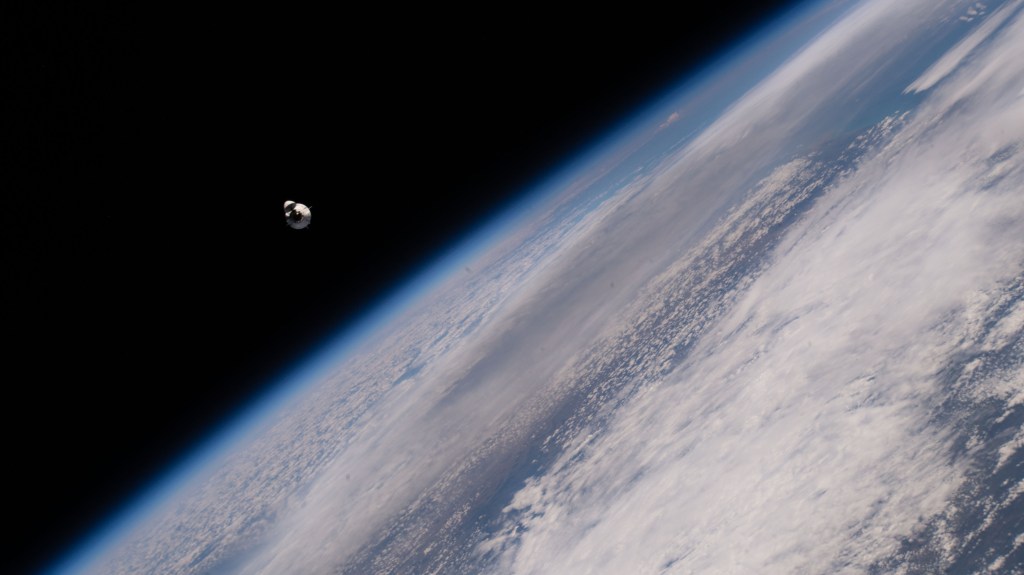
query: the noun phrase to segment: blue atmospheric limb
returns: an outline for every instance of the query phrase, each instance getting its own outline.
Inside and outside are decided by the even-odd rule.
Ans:
[[[796,16],[796,9],[788,17],[754,35],[682,81],[642,111],[608,130],[605,136],[541,178],[536,187],[495,210],[494,215],[436,259],[413,274],[408,281],[370,306],[362,317],[345,326],[297,364],[269,379],[275,381],[263,395],[253,399],[197,449],[167,472],[145,492],[126,505],[46,573],[60,575],[86,572],[100,563],[118,543],[177,501],[181,494],[207,478],[219,462],[264,430],[271,417],[333,372],[337,365],[364,345],[378,331],[466,266],[532,217],[550,207],[559,192],[572,188],[585,169],[609,163],[623,167],[606,175],[611,181],[647,162],[648,146],[661,150],[657,138],[669,133],[661,125],[680,99],[701,89],[708,93],[721,93],[723,98],[711,99],[706,108],[692,109],[692,116],[671,124],[677,134],[696,132],[696,127],[721,112],[720,99],[730,100],[750,87],[774,67],[764,63],[757,74],[736,79],[729,75],[730,63],[749,51],[750,46]],[[293,229],[305,229],[311,222],[311,209],[300,203],[288,201],[283,205],[286,222]],[[768,58],[775,52],[762,50],[761,57]]]
[[[264,430],[272,416],[300,397],[302,393],[331,374],[336,366],[356,351],[395,318],[424,297],[536,212],[554,192],[553,186],[541,186],[501,208],[494,216],[466,235],[463,241],[452,246],[430,263],[412,273],[407,281],[369,306],[364,314],[345,326],[296,364],[268,379],[274,382],[264,394],[251,400],[205,442],[170,469],[147,489],[116,512],[75,547],[44,572],[48,575],[73,575],[92,571],[105,560],[111,551],[149,520],[175,503],[182,494],[205,480],[226,457]],[[309,222],[310,212],[307,206],[289,201],[284,204],[286,219],[290,210],[305,210],[305,215],[299,226],[288,220],[288,226],[302,230]]]

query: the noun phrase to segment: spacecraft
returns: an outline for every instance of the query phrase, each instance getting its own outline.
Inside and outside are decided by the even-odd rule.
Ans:
[[[284,212],[287,224],[294,229],[301,229],[305,228],[309,225],[311,218],[311,213],[310,208],[305,205],[291,201],[284,202]]]

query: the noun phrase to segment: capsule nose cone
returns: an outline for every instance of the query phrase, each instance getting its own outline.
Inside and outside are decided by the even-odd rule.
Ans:
[[[297,203],[293,201],[285,201],[283,206],[285,211],[287,211],[293,206]]]

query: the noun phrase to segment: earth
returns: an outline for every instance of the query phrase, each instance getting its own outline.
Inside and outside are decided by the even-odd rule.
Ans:
[[[810,3],[704,69],[601,140],[355,325],[346,327],[139,500],[64,557],[54,573],[138,574],[425,573],[1024,573],[1024,57],[1024,1],[846,0]]]

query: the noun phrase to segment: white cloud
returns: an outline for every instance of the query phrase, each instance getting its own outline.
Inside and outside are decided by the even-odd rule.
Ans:
[[[1020,7],[1020,1],[1014,1],[1003,6],[990,16],[986,20],[979,28],[962,40],[932,65],[917,79],[907,87],[904,93],[922,92],[931,88],[951,73],[986,39],[1010,16]],[[960,17],[964,22],[971,22],[979,13],[973,8],[968,11],[969,17]]]
[[[673,112],[659,125],[658,130],[663,129],[674,123],[679,120],[681,116],[680,116],[679,112]]]
[[[978,345],[975,309],[991,309],[1004,285],[1024,272],[1024,177],[1020,147],[1024,140],[1023,103],[1015,97],[1024,71],[1024,23],[1019,18],[982,54],[925,104],[919,115],[879,153],[828,194],[780,246],[770,269],[752,285],[731,313],[678,370],[616,414],[607,432],[584,436],[547,474],[534,478],[515,496],[507,529],[481,549],[500,553],[498,573],[866,573],[872,564],[888,556],[929,517],[943,512],[964,471],[947,456],[951,430],[929,420],[945,393],[938,372],[963,345]],[[987,336],[996,346],[1021,330],[1019,313],[1010,313]],[[1023,390],[1018,376],[1015,390],[1000,390],[1005,399]]]
[[[732,106],[723,117],[698,138],[697,147],[712,155],[749,141],[760,142],[763,147],[771,148],[778,138],[791,135],[808,128],[808,121],[816,124],[829,122],[828,118],[815,118],[815,114],[832,108],[836,102],[853,94],[860,94],[894,53],[905,50],[909,39],[925,30],[925,24],[936,20],[957,3],[953,1],[908,0],[904,1],[875,0],[863,2],[786,62],[776,71]]]

